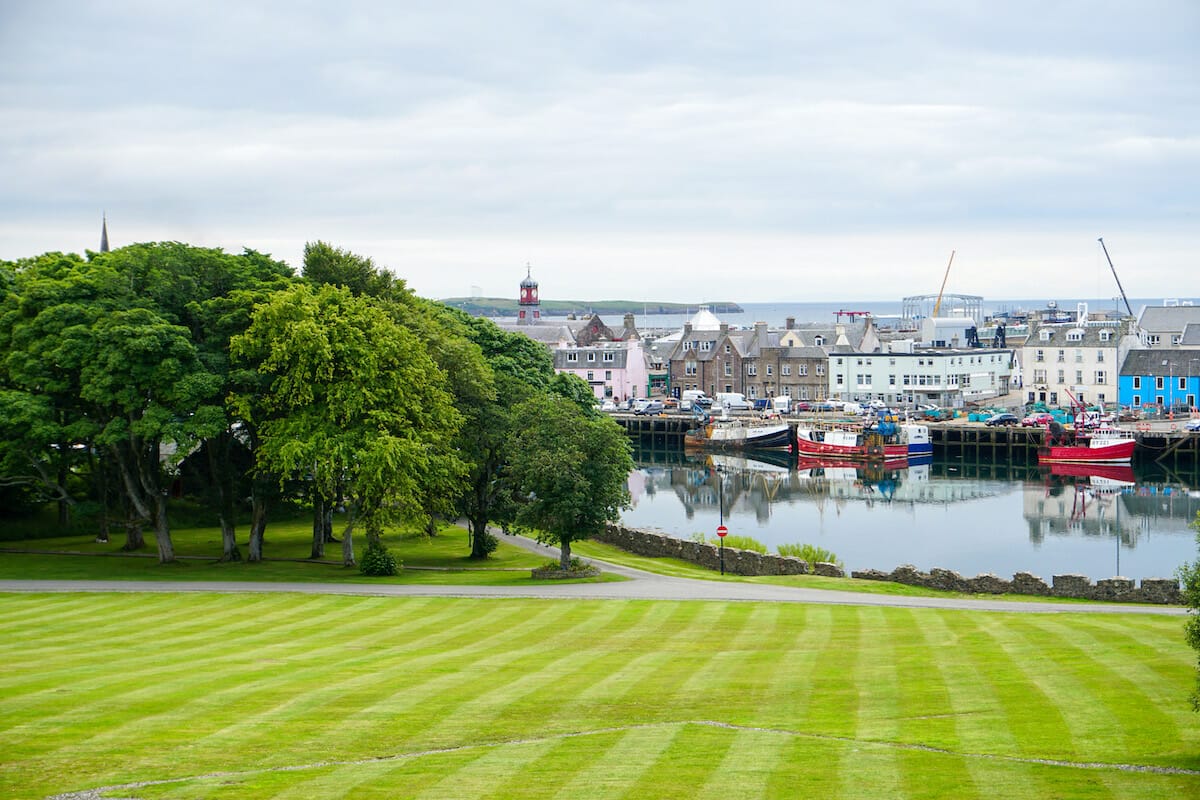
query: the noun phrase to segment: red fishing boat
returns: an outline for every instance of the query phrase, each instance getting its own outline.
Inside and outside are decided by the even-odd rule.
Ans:
[[[1108,425],[1093,425],[1088,421],[1093,418],[1079,402],[1068,392],[1076,409],[1074,431],[1068,431],[1056,422],[1048,424],[1043,447],[1038,448],[1038,461],[1045,464],[1066,463],[1090,463],[1129,464],[1137,445],[1135,433]]]
[[[876,428],[848,427],[824,430],[811,427],[801,426],[796,429],[796,446],[798,455],[826,459],[841,459],[863,461],[881,461],[907,458],[908,444],[899,440],[895,425],[888,423],[890,429],[881,425]]]

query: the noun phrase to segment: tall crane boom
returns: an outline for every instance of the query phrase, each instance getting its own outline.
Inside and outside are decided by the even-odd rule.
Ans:
[[[944,275],[943,282],[931,316],[937,318],[942,298],[955,252],[953,249]]]
[[[1134,316],[1128,300],[1116,272],[1102,237],[1099,237],[1098,240],[1101,245],[1117,285],[1130,317]]]

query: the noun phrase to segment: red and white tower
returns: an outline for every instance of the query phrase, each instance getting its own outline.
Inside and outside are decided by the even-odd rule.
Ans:
[[[527,262],[527,276],[520,284],[520,291],[518,303],[518,316],[517,323],[521,325],[536,324],[540,321],[540,302],[538,296],[538,283],[530,277],[531,268]]]

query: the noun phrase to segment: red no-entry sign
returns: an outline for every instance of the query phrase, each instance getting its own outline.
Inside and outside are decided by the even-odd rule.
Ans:
[[[716,530],[718,537],[724,537],[727,535],[728,531],[727,527],[721,524]]]

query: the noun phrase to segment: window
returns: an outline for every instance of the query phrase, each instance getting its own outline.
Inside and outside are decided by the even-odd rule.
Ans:
[[[772,376],[773,374],[773,366],[771,365],[767,365],[766,368],[766,373],[764,373],[768,376]]]
[[[732,364],[727,361],[724,365],[724,374],[727,378],[732,376]]]
[[[798,367],[798,375],[804,377],[802,376],[807,376],[808,372],[808,364],[799,364]]]
[[[688,351],[692,349],[692,342],[688,341],[684,341],[682,344],[683,351]]]
[[[574,363],[578,361],[578,353],[574,352],[570,352],[566,354],[566,360],[570,363]]]
[[[1057,351],[1057,362],[1065,362],[1065,350],[1061,349]]]
[[[1065,383],[1065,371],[1061,369],[1057,371],[1057,383],[1061,384]]]
[[[791,364],[785,364],[781,366],[781,376],[791,376]]]
[[[700,351],[711,351],[713,343],[709,341],[700,342]]]
[[[824,346],[824,337],[820,336],[816,336],[814,339],[814,346]]]
[[[596,356],[595,352],[589,352],[587,355],[587,361],[589,362],[593,362],[597,359],[594,357]]]
[[[1146,338],[1147,345],[1151,347],[1155,347],[1159,345],[1160,341],[1160,336],[1156,334],[1149,334]]]
[[[826,373],[825,365],[820,363],[816,365],[816,376],[824,376]]]
[[[603,361],[608,362],[614,362],[614,354],[610,352],[605,352],[603,355]]]
[[[1083,340],[1083,331],[1079,329],[1073,329],[1067,333],[1067,337],[1068,341],[1078,342]]]
[[[1103,370],[1096,370],[1094,378],[1094,383],[1099,384],[1106,384],[1106,372]]]
[[[1164,387],[1164,378],[1158,375],[1155,379],[1155,388],[1158,390],[1162,390]]]
[[[1039,349],[1036,350],[1035,359],[1036,362],[1044,362],[1044,350]]]
[[[1075,363],[1083,363],[1083,352],[1080,348],[1075,351]]]
[[[1186,391],[1187,387],[1187,378],[1180,376],[1177,379],[1177,389],[1181,391]]]
[[[1035,384],[1041,384],[1046,382],[1046,370],[1042,369],[1035,369],[1033,374]]]
[[[1108,330],[1101,330],[1099,336],[1100,342],[1106,342],[1110,340],[1112,335],[1112,331]]]
[[[1040,341],[1049,341],[1052,335],[1052,331],[1050,330],[1044,329],[1040,331]]]
[[[724,345],[724,350],[723,350],[725,354],[730,354],[732,351],[731,345],[727,343],[727,344]]]
[[[586,374],[587,376],[587,381],[590,382],[594,381],[594,372],[590,370],[588,370]]]
[[[754,363],[747,366],[747,374],[750,376],[757,376],[757,367]]]
[[[1132,398],[1132,402],[1133,406],[1137,407],[1141,407],[1141,397],[1135,394]]]
[[[1075,373],[1075,384],[1083,384],[1083,371],[1078,369]]]
[[[605,380],[607,381],[611,381],[612,379],[612,371],[610,370],[606,370],[605,373]]]
[[[686,361],[685,364],[685,375],[693,376],[697,374],[697,365],[695,361]]]
[[[889,374],[889,385],[891,386],[895,386],[896,384],[896,376],[895,374],[891,374],[890,376]]]
[[[838,373],[835,378],[835,385],[839,386],[839,387],[844,385],[844,378],[842,374]]]
[[[1132,379],[1132,388],[1135,390],[1140,390],[1141,386],[1141,380],[1140,376],[1134,376]]]
[[[1097,363],[1104,363],[1105,359],[1105,355],[1104,350],[1096,350],[1096,359]]]

